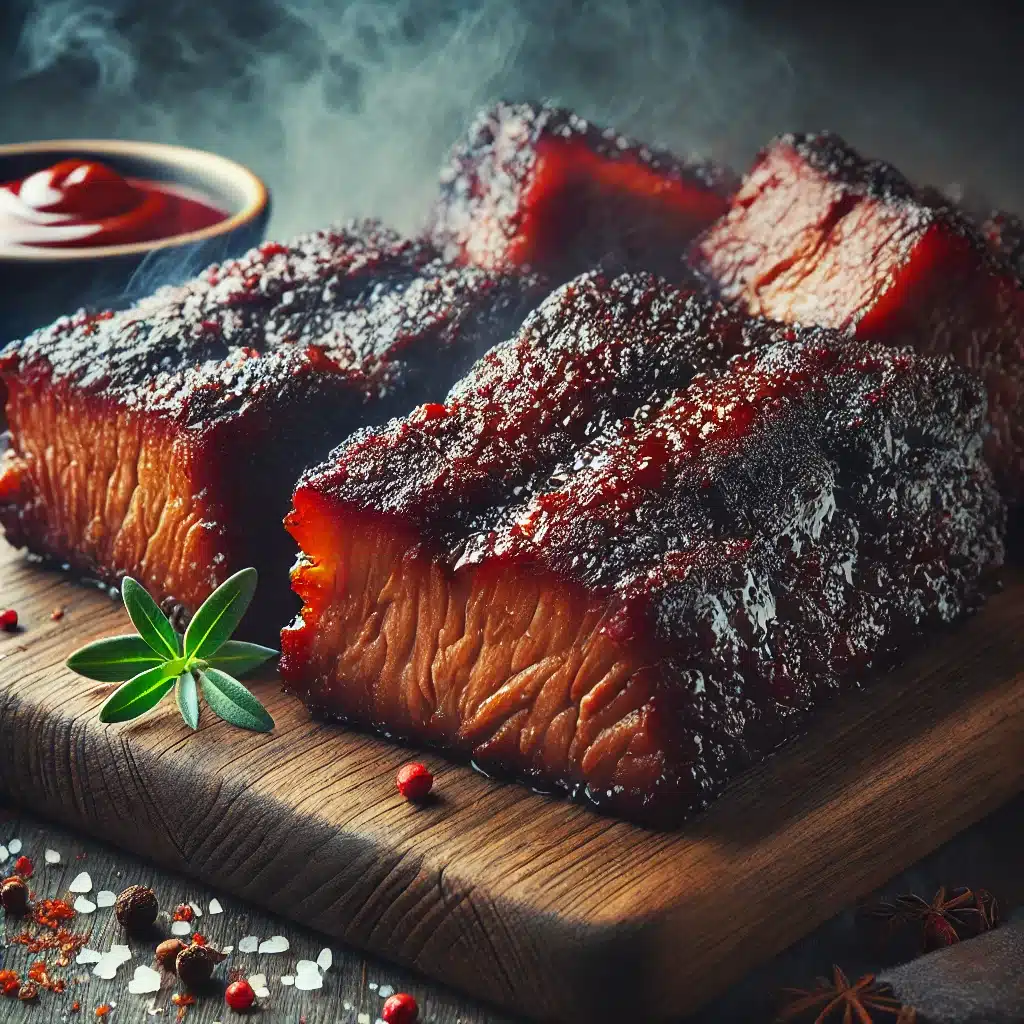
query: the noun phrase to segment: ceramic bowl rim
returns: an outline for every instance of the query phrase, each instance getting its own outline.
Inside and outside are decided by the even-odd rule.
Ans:
[[[177,167],[186,167],[221,178],[229,177],[240,186],[246,197],[245,204],[239,212],[202,229],[144,242],[88,247],[0,247],[0,261],[63,263],[136,255],[201,242],[230,233],[259,217],[269,203],[269,194],[266,185],[256,174],[240,163],[211,152],[173,144],[143,141],[103,139],[55,139],[0,145],[0,158],[37,153],[77,151],[85,155],[139,156]]]

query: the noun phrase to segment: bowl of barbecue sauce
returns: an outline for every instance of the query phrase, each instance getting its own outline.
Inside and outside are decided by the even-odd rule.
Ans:
[[[0,346],[79,308],[120,308],[165,284],[179,283],[210,264],[241,254],[262,240],[269,212],[269,196],[263,181],[243,166],[214,154],[171,145],[127,141],[65,140],[0,146]]]

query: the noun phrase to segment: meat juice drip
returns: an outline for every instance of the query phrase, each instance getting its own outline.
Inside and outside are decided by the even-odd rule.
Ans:
[[[107,166],[97,162],[69,159],[29,175],[25,179],[0,185],[0,248],[38,247],[61,248],[92,247],[152,241],[199,230],[224,220],[226,214],[186,188],[172,183],[126,179]]]

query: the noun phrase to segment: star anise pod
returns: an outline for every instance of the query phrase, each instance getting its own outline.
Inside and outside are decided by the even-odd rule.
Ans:
[[[812,1021],[816,1024],[831,1022],[846,1024],[872,1024],[879,1021],[887,1021],[891,1024],[915,1024],[917,1017],[914,1010],[905,1006],[894,996],[891,986],[876,981],[875,976],[868,974],[852,983],[838,966],[833,966],[833,980],[821,978],[815,988],[807,990],[793,989],[784,990],[790,1001],[776,1019],[781,1022]]]
[[[869,916],[884,922],[890,934],[912,927],[919,929],[921,946],[925,952],[952,945],[991,929],[998,923],[998,903],[988,890],[959,887],[949,891],[941,887],[930,903],[915,894],[897,896],[891,901],[882,901],[867,909]]]

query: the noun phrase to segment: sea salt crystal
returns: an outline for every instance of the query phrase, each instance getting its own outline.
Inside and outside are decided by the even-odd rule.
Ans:
[[[2,863],[9,859],[10,854],[7,848],[0,843],[0,863]]]
[[[84,894],[92,891],[93,885],[91,877],[88,872],[83,871],[75,877],[68,887],[71,893],[80,893]]]
[[[357,1015],[357,1024],[370,1024],[371,1019],[369,1014],[365,1013],[361,1013]]]
[[[234,950],[234,946],[230,945],[221,948],[221,952],[226,956],[231,954]]]
[[[76,899],[73,905],[75,911],[81,914],[91,914],[97,909],[96,904],[83,895],[79,895]]]
[[[317,965],[325,972],[331,968],[333,961],[332,951],[328,948],[325,948],[320,951],[316,961]]]
[[[133,979],[128,983],[128,991],[133,994],[146,994],[160,991],[162,981],[160,973],[146,965],[140,965],[136,967]]]
[[[290,943],[286,936],[279,935],[275,935],[270,938],[260,943],[258,947],[259,954],[274,954],[286,952],[290,949]]]
[[[256,953],[260,944],[260,940],[258,936],[251,935],[243,937],[238,944],[238,950],[242,953]]]
[[[131,950],[126,946],[115,944],[108,953],[106,953],[97,961],[93,970],[93,974],[105,980],[111,980],[115,977],[120,966],[132,958]]]
[[[368,988],[372,991],[376,992],[379,986],[377,982],[369,982]]]
[[[61,855],[58,851],[51,849],[46,849],[44,853],[44,859],[47,864],[54,865],[61,862]]]
[[[310,991],[322,988],[323,980],[319,967],[316,962],[308,960],[301,960],[296,964],[295,973],[295,989],[305,991]]]
[[[352,1003],[348,1001],[344,1001],[343,1006],[344,1010],[348,1011],[352,1009]]]
[[[21,853],[22,849],[22,842],[20,838],[14,838],[7,844],[10,855],[17,855]]]
[[[208,911],[210,915],[215,915],[223,913],[223,909],[221,903],[215,898],[210,901]]]
[[[378,991],[378,995],[382,998],[386,999],[393,995],[395,991],[391,985],[381,985]]]
[[[171,933],[175,936],[186,936],[190,934],[192,926],[190,922],[184,921],[173,921],[171,924]]]
[[[196,918],[199,918],[203,916],[203,912],[201,908],[194,902],[190,901],[188,905],[191,907]]]
[[[279,979],[282,986],[293,986],[295,983],[295,975],[284,975]]]
[[[265,974],[260,973],[249,977],[249,983],[253,989],[256,997],[261,998],[265,998],[269,997],[270,993],[267,987],[267,980]]]
[[[97,963],[102,959],[104,954],[99,951],[91,949],[87,947],[82,947],[76,959],[76,963],[80,965],[93,963]]]
[[[103,908],[112,907],[116,902],[117,896],[114,892],[107,890],[102,890],[97,893],[96,900],[97,907]]]

